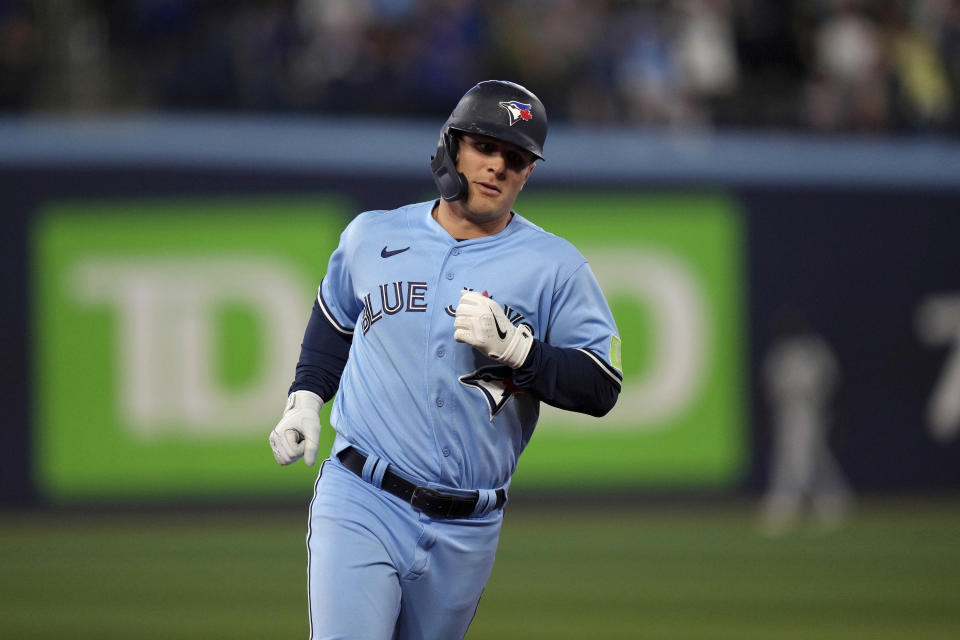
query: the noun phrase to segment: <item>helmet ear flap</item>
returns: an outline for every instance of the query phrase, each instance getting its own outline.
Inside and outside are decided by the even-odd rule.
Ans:
[[[436,155],[431,157],[431,168],[434,180],[442,198],[448,202],[464,198],[468,192],[468,185],[466,177],[457,171],[456,162],[458,151],[458,140],[455,134],[448,128],[443,131],[438,143]]]
[[[461,133],[448,127],[444,135],[447,151],[450,158],[455,164],[457,162],[459,155],[459,148],[461,137]]]

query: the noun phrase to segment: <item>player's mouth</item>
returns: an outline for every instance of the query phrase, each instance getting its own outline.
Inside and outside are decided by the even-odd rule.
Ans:
[[[501,192],[500,188],[496,185],[492,183],[486,182],[481,182],[479,181],[474,183],[476,184],[479,192],[485,195],[495,196],[500,194]]]

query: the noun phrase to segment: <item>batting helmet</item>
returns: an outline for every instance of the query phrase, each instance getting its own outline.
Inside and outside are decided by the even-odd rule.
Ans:
[[[533,154],[536,158],[543,160],[543,148],[547,133],[547,119],[544,106],[537,96],[522,86],[512,82],[496,80],[488,80],[477,84],[462,97],[443,126],[436,155],[431,158],[431,167],[434,179],[442,197],[449,202],[466,196],[468,187],[466,178],[456,170],[457,146],[456,133],[471,133],[487,136],[510,143]]]

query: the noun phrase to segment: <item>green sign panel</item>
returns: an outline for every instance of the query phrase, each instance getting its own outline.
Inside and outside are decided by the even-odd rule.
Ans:
[[[41,491],[50,499],[192,496],[257,496],[284,490],[309,493],[316,470],[300,464],[281,470],[273,459],[266,437],[281,415],[299,351],[299,345],[328,258],[345,223],[345,208],[332,201],[215,201],[132,202],[49,207],[34,228],[35,337],[34,397],[36,476]],[[329,448],[334,433],[328,427],[323,447]]]
[[[34,446],[37,483],[44,495],[53,500],[195,497],[245,497],[309,494],[316,471],[300,463],[281,470],[273,460],[266,436],[280,417],[317,287],[348,216],[354,212],[336,200],[248,200],[212,199],[65,204],[49,207],[34,226]],[[540,425],[521,461],[515,487],[588,486],[721,486],[737,479],[744,459],[741,237],[738,215],[728,199],[710,196],[566,194],[523,198],[518,209],[531,220],[571,240],[587,256],[613,307],[622,338],[610,345],[612,361],[622,361],[625,383],[618,406],[602,420],[544,408]],[[334,431],[326,427],[321,452],[329,449]]]
[[[588,259],[611,305],[622,340],[612,345],[611,360],[621,360],[625,380],[618,404],[607,416],[599,419],[544,407],[537,430],[519,465],[515,486],[563,485],[573,487],[600,486],[695,487],[728,485],[739,478],[745,458],[745,343],[742,333],[743,309],[742,232],[737,208],[726,197],[710,195],[575,194],[522,196],[517,209],[535,223],[572,241]]]

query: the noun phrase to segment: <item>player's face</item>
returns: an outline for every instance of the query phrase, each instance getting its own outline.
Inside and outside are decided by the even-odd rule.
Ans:
[[[474,220],[487,222],[501,218],[509,214],[520,191],[534,168],[534,155],[512,144],[485,136],[464,134],[460,140],[458,158],[458,170],[466,176],[469,187],[468,196],[462,206],[466,215]]]

